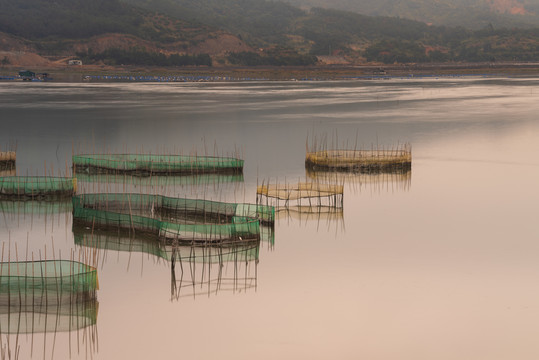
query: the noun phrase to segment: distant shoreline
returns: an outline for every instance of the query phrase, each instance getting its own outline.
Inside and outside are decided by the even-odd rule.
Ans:
[[[65,82],[83,82],[85,77],[89,77],[89,81],[107,81],[103,76],[110,76],[109,81],[152,81],[152,77],[162,77],[164,81],[215,81],[276,80],[336,80],[359,79],[431,77],[440,76],[456,77],[461,76],[539,76],[539,62],[528,63],[520,62],[496,62],[492,63],[455,63],[425,64],[399,64],[385,65],[381,64],[352,66],[320,66],[298,67],[180,67],[171,68],[128,66],[98,66],[94,65],[51,67],[24,67],[11,65],[0,68],[0,76],[13,76],[23,69],[49,73],[54,81]]]

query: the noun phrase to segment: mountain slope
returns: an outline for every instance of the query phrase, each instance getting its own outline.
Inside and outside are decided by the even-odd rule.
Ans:
[[[405,18],[436,25],[461,26],[472,29],[480,29],[492,24],[495,28],[506,27],[532,27],[539,26],[539,0],[533,0],[402,0],[398,1],[392,0],[365,0],[361,1],[353,0],[286,0],[292,5],[302,7],[316,7],[331,8],[374,16],[387,16]]]

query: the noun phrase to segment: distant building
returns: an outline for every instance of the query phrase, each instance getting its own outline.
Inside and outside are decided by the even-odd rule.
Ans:
[[[82,61],[78,59],[71,59],[73,60],[68,60],[68,65],[82,65]]]

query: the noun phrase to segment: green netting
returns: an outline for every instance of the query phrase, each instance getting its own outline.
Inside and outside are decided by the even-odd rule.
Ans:
[[[258,259],[260,241],[256,240],[250,242],[248,241],[222,245],[192,246],[175,246],[167,245],[153,238],[134,236],[129,237],[116,234],[109,232],[91,231],[76,227],[73,229],[75,244],[93,249],[101,249],[122,252],[133,252],[149,254],[170,261],[174,253],[174,261],[200,262],[209,263],[221,263],[234,261],[239,259],[246,260],[254,260]]]
[[[33,299],[34,306],[65,303],[70,303],[84,299],[95,298],[95,292],[98,288],[97,269],[79,262],[64,260],[48,260],[46,261],[4,262],[0,264],[0,304],[27,304],[28,298]]]
[[[158,186],[162,187],[177,186],[185,186],[209,184],[231,183],[244,181],[244,177],[242,173],[234,174],[190,174],[168,175],[134,176],[127,174],[98,174],[76,173],[76,177],[81,188],[85,187],[84,183],[99,184],[114,184],[117,188],[119,184],[123,187],[135,186],[142,187],[153,187]]]
[[[76,192],[77,184],[76,178],[70,178],[30,176],[14,176],[12,177],[0,177],[0,197],[12,197],[35,198],[54,196],[66,196],[70,197]]]
[[[118,193],[120,194],[104,193],[102,194],[86,194],[76,196],[73,203],[85,208],[138,215],[165,220],[170,220],[175,223],[181,222],[185,223],[189,221],[198,224],[202,222],[237,223],[239,218],[259,219],[262,223],[274,224],[275,212],[274,207],[262,205],[220,202],[200,199],[172,198],[160,195]]]
[[[96,299],[60,304],[36,305],[34,297],[26,296],[26,304],[0,304],[0,333],[9,334],[18,334],[60,332],[79,330],[96,324],[99,304]]]
[[[73,197],[73,219],[94,229],[120,229],[150,234],[164,240],[183,242],[241,241],[260,237],[260,222],[257,217],[236,216],[236,204],[219,203],[210,201],[170,198],[158,195],[138,194],[87,194]]]
[[[178,173],[194,174],[195,173],[242,173],[244,161],[236,158],[228,157],[197,156],[183,155],[160,155],[138,154],[86,154],[84,155],[74,155],[72,159],[73,164],[77,172],[100,173],[161,173],[167,174]]]
[[[71,199],[65,198],[54,202],[37,200],[22,201],[10,200],[0,200],[0,212],[7,214],[57,214],[71,212],[72,210],[72,203]]]

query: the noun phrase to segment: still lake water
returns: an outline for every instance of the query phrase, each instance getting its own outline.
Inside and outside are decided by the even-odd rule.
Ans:
[[[17,142],[17,174],[66,173],[73,152],[151,152],[240,154],[245,160],[244,178],[230,181],[186,180],[169,187],[137,188],[172,196],[255,202],[257,183],[306,181],[304,158],[307,138],[327,136],[329,145],[390,146],[408,141],[413,146],[413,164],[410,176],[344,177],[344,212],[316,218],[280,213],[275,225],[274,242],[262,241],[258,260],[224,263],[220,285],[196,282],[201,276],[216,280],[217,264],[202,274],[203,264],[186,276],[181,293],[172,287],[170,263],[151,254],[133,251],[102,250],[99,254],[98,316],[95,324],[78,330],[2,336],[2,349],[19,350],[19,359],[178,359],[539,359],[539,227],[539,79],[475,78],[371,81],[142,84],[119,83],[0,83],[0,149]],[[47,253],[59,257],[81,249],[73,234],[70,202],[56,206],[23,205],[3,202],[0,218],[0,241],[13,252]],[[84,191],[103,191],[103,185],[85,185]]]

